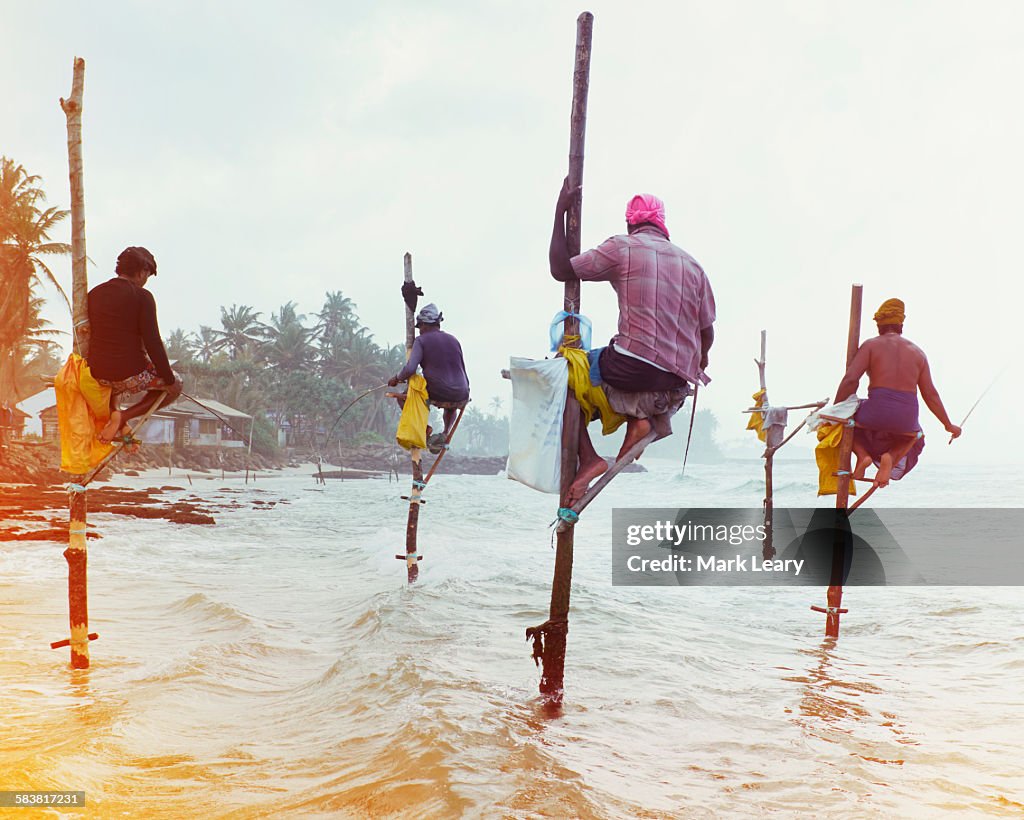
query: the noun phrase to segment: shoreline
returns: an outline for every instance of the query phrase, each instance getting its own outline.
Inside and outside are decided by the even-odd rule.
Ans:
[[[161,445],[144,445],[139,452],[119,454],[95,479],[99,482],[107,482],[115,475],[137,476],[152,471],[155,477],[165,471],[183,471],[194,476],[209,477],[218,475],[279,472],[285,470],[307,471],[312,477],[317,474],[317,454],[307,450],[293,450],[270,456],[255,453],[249,454],[239,448],[224,449],[197,447],[182,447],[171,450]],[[59,470],[60,452],[56,442],[32,443],[15,441],[0,450],[0,484],[25,484],[48,487],[60,486],[67,483],[69,476]],[[322,462],[325,478],[354,478],[411,474],[410,461],[406,453],[394,445],[374,444],[347,448],[341,457],[324,458]],[[508,456],[471,456],[452,451],[446,456],[437,469],[438,474],[494,475],[504,470]],[[423,467],[429,471],[437,457],[424,452]]]

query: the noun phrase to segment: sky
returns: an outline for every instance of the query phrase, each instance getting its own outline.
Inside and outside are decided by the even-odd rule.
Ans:
[[[595,14],[583,189],[583,248],[624,230],[624,204],[635,192],[653,192],[665,200],[671,238],[704,266],[717,300],[716,341],[699,405],[717,413],[724,443],[742,443],[762,328],[767,330],[767,378],[772,404],[801,404],[833,395],[844,368],[851,283],[864,284],[863,339],[875,333],[871,313],[893,295],[907,302],[906,336],[928,352],[934,380],[955,423],[996,379],[953,447],[922,405],[928,459],[955,463],[1020,462],[1024,446],[1006,433],[1024,400],[1018,352],[1024,259],[1018,229],[1024,186],[1024,6],[1014,2],[655,2],[324,2],[28,3],[0,0],[0,152],[41,176],[51,205],[69,207],[65,119],[57,99],[70,93],[73,57],[85,57],[84,161],[90,285],[108,278],[121,248],[145,244],[158,259],[159,275],[151,283],[163,332],[218,325],[221,305],[246,304],[268,316],[290,300],[313,321],[327,290],[342,290],[380,344],[403,342],[402,255],[411,251],[416,280],[463,344],[475,402],[486,409],[494,395],[511,405],[511,389],[499,376],[510,355],[544,357],[551,318],[562,307],[562,286],[548,274],[547,249],[556,195],[567,167],[576,17],[584,8]],[[585,283],[581,303],[602,345],[616,332],[616,298],[607,283]],[[53,324],[69,330],[68,313],[48,290]],[[814,437],[800,434],[787,455],[806,455]],[[70,291],[70,260],[59,260],[53,268]]]

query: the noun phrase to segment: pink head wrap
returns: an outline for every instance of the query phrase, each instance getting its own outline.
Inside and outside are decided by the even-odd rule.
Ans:
[[[656,226],[668,237],[669,233],[665,225],[665,205],[658,197],[648,194],[640,194],[633,197],[626,206],[626,220],[628,225],[635,225],[648,222]]]

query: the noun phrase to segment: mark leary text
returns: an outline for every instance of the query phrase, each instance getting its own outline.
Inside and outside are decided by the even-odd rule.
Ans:
[[[787,559],[764,559],[749,556],[745,557],[738,555],[734,558],[726,559],[709,556],[698,556],[674,555],[661,559],[649,559],[633,554],[627,560],[627,569],[632,572],[703,572],[726,573],[748,572],[755,573],[791,572],[798,577],[805,560]]]

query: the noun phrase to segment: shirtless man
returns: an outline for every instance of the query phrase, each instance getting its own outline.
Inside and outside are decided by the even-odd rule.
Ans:
[[[890,478],[898,480],[915,465],[925,443],[920,436],[912,443],[908,434],[920,433],[917,393],[919,389],[928,408],[955,439],[961,435],[961,428],[951,422],[932,379],[927,358],[920,348],[902,336],[905,307],[900,299],[888,299],[873,316],[880,335],[866,341],[858,350],[836,392],[836,403],[856,393],[861,378],[866,371],[869,377],[869,397],[860,404],[854,418],[857,423],[853,448],[857,461],[853,477],[864,481],[866,468],[873,462],[879,466],[874,483],[883,487],[888,485]]]

